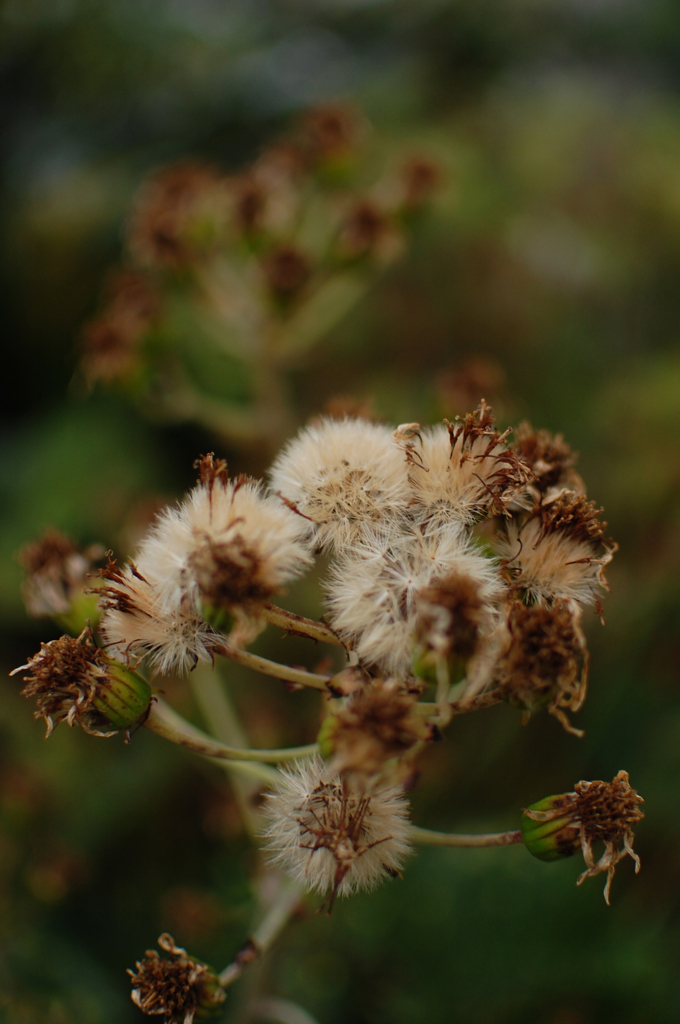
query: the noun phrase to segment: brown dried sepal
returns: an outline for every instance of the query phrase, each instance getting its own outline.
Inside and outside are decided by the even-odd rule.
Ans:
[[[588,654],[580,623],[580,612],[573,602],[557,600],[550,606],[529,606],[518,600],[510,604],[507,614],[509,641],[497,664],[496,671],[497,684],[505,700],[512,705],[530,712],[544,706],[560,721],[566,731],[581,737],[583,733],[572,726],[565,711],[577,712],[583,705],[587,692]]]
[[[216,481],[226,486],[228,482],[228,469],[226,460],[219,458],[216,459],[213,451],[207,454],[199,456],[194,463],[194,468],[198,470],[199,474],[197,482],[207,487],[211,493]]]
[[[462,466],[468,459],[480,464],[479,481],[485,492],[484,504],[486,513],[507,515],[507,505],[531,479],[531,472],[516,452],[506,446],[507,439],[511,431],[510,427],[502,433],[496,429],[491,407],[482,399],[477,409],[451,424],[447,419],[443,420],[449,432],[451,462]],[[492,460],[495,466],[490,473],[487,468],[486,460]]]
[[[219,1011],[226,997],[226,993],[216,976],[206,964],[188,955],[185,950],[177,946],[170,935],[164,934],[157,939],[159,947],[169,955],[169,959],[162,958],[155,949],[146,951],[145,958],[136,964],[136,971],[128,970],[133,988],[131,998],[144,1014],[165,1016],[166,1024],[191,1024],[195,1016],[204,1017]]]
[[[147,611],[139,606],[135,599],[135,595],[124,568],[118,566],[111,550],[106,552],[107,564],[97,570],[98,577],[106,582],[96,588],[89,589],[88,593],[96,593],[100,598],[100,605],[103,610],[115,610],[125,614],[141,614],[148,615]],[[128,562],[130,574],[146,585],[147,581],[138,570],[134,562]]]
[[[555,488],[566,488],[573,491],[584,492],[583,482],[574,469],[578,456],[565,441],[562,434],[553,434],[546,430],[535,430],[528,421],[524,421],[515,429],[515,439],[512,446],[532,472],[531,488],[536,492],[537,502]]]
[[[98,689],[107,679],[107,663],[104,653],[95,642],[91,629],[88,625],[77,639],[67,635],[41,645],[39,653],[31,657],[26,664],[15,669],[10,675],[27,672],[23,679],[25,685],[21,692],[22,696],[37,701],[36,719],[43,718],[47,726],[47,737],[63,719],[71,726],[79,725],[88,733],[99,736],[111,736],[110,725],[93,703]]]
[[[417,697],[404,691],[402,686],[394,681],[376,680],[356,691],[351,697],[344,708],[336,713],[333,734],[334,767],[340,772],[356,773],[366,776],[377,775],[387,761],[405,754],[418,742],[431,738],[432,730],[414,710]]]
[[[609,904],[610,889],[616,866],[627,854],[634,860],[636,874],[640,869],[640,859],[633,849],[634,836],[633,827],[645,816],[639,805],[645,801],[630,785],[628,772],[621,770],[611,782],[598,781],[581,781],[576,784],[574,791],[554,800],[554,806],[548,811],[525,810],[525,814],[534,820],[542,822],[564,817],[571,817],[571,825],[578,827],[586,868],[577,881],[578,886],[587,878],[606,872],[607,878],[604,890],[605,900]],[[597,842],[603,842],[605,849],[601,857],[595,862],[592,845]]]
[[[482,599],[479,586],[473,578],[453,571],[449,576],[419,591],[417,597],[418,615],[415,636],[416,642],[424,649],[434,652],[437,656],[465,663],[477,652],[481,630],[488,616],[487,603]]]

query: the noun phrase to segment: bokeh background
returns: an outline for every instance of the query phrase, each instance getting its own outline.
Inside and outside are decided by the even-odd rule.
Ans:
[[[296,421],[301,423],[339,394],[372,401],[375,412],[397,423],[448,416],[485,395],[505,425],[527,417],[536,425],[562,432],[581,454],[579,467],[621,547],[611,570],[604,628],[590,615],[591,695],[577,722],[587,733],[578,741],[545,714],[521,729],[518,714],[502,707],[453,723],[444,742],[429,752],[413,805],[416,823],[454,831],[514,828],[521,806],[584,778],[610,778],[622,767],[645,798],[647,817],[637,831],[643,870],[637,879],[628,860],[619,867],[608,909],[597,880],[575,889],[579,863],[541,864],[519,848],[480,851],[420,850],[401,881],[338,905],[330,921],[311,912],[293,925],[258,978],[265,992],[297,1001],[324,1024],[524,1024],[663,1024],[680,1021],[680,691],[677,666],[680,653],[680,349],[680,10],[671,0],[6,0],[2,3],[0,239],[3,335],[0,532],[2,664],[8,671],[59,631],[24,614],[16,551],[51,523],[85,542],[100,541],[124,555],[153,507],[190,486],[195,455],[214,448],[237,470],[261,470],[262,453],[233,448],[200,424],[154,419],[122,389],[73,387],[79,332],[96,310],[107,269],[121,259],[124,222],[139,183],[149,171],[171,160],[196,156],[234,172],[309,105],[340,98],[362,107],[373,127],[369,142],[381,155],[417,149],[442,163],[443,187],[404,258],[392,265],[289,376]],[[221,966],[243,941],[254,902],[248,881],[251,858],[224,775],[143,732],[128,746],[61,727],[47,744],[15,677],[0,682],[0,1018],[11,1024],[121,1024],[139,1020],[124,973],[165,928],[197,954]],[[319,720],[316,701],[232,669],[227,677],[257,745],[311,741]],[[310,613],[321,610],[313,580],[292,597]],[[289,660],[313,666],[315,656],[302,642],[286,641]],[[173,683],[167,695],[198,721],[188,693]],[[274,636],[259,649],[281,654]]]

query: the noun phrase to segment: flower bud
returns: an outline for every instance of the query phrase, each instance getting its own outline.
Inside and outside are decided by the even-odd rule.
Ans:
[[[630,787],[627,772],[621,770],[610,783],[599,780],[578,782],[573,792],[546,798],[532,805],[524,811],[521,827],[524,844],[533,855],[542,860],[551,861],[570,856],[580,848],[587,867],[576,882],[578,886],[587,878],[602,873],[608,874],[603,894],[607,903],[616,866],[627,854],[634,860],[636,874],[640,868],[640,859],[633,849],[634,834],[631,828],[645,816],[638,805],[645,801]],[[594,859],[593,844],[597,842],[604,844],[604,851],[598,861]]]
[[[146,1015],[164,1015],[166,1024],[191,1024],[195,1020],[203,1020],[219,1013],[226,998],[226,993],[216,974],[209,966],[187,954],[185,950],[176,946],[171,935],[163,934],[158,938],[158,946],[169,955],[169,959],[162,959],[156,950],[147,950],[144,959],[136,964],[136,971],[128,970],[132,983],[132,1000]]]
[[[107,657],[95,642],[91,630],[88,625],[77,639],[66,635],[41,646],[41,650],[24,665],[14,670],[11,675],[27,670],[22,696],[38,698],[35,718],[45,718],[48,737],[57,723],[65,719],[70,726],[78,724],[88,733],[100,736],[110,736],[116,731],[128,728],[145,717],[151,702],[151,691],[148,683],[134,671]]]
[[[521,831],[524,844],[531,854],[541,860],[552,861],[570,857],[579,850],[581,845],[579,828],[575,826],[569,813],[571,802],[567,795],[547,797],[533,804],[523,812],[521,823]]]

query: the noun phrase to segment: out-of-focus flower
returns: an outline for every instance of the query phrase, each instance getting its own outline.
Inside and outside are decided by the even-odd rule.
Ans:
[[[297,762],[294,768],[281,771],[271,793],[267,796],[265,810],[270,823],[264,835],[266,846],[272,860],[309,891],[330,892],[329,914],[336,895],[345,896],[360,890],[372,890],[388,875],[396,876],[410,850],[408,839],[408,805],[402,789],[395,786],[374,789],[365,793],[352,792],[346,783],[330,772],[328,765],[319,759]]]
[[[628,772],[620,771],[610,783],[602,781],[582,781],[576,784],[573,792],[546,798],[532,805],[524,811],[522,822],[523,840],[530,852],[539,859],[550,861],[569,856],[581,849],[587,867],[577,881],[578,886],[587,878],[606,872],[607,876],[604,893],[607,904],[616,866],[627,854],[634,860],[636,874],[640,868],[640,859],[633,849],[633,828],[645,815],[638,805],[645,801],[630,785]],[[603,842],[605,849],[598,861],[594,859],[593,844]]]
[[[11,676],[25,671],[23,696],[37,699],[36,718],[43,718],[47,725],[47,737],[60,721],[64,720],[71,726],[80,725],[86,732],[99,736],[111,736],[117,730],[128,728],[146,716],[151,700],[151,691],[146,681],[133,671],[110,659],[95,642],[90,628],[86,627],[78,638],[65,636],[41,645],[40,652],[29,659],[27,663],[14,670]]]
[[[86,382],[90,386],[99,381],[106,383],[126,378],[133,374],[139,365],[141,344],[159,310],[160,299],[152,284],[140,274],[132,271],[120,271],[112,278],[104,308],[100,315],[87,323],[83,329],[81,341],[81,369]]]
[[[283,243],[265,254],[262,261],[262,268],[265,281],[273,296],[282,303],[290,303],[300,295],[311,274],[311,265],[309,259],[299,248],[289,243]]]
[[[142,266],[179,269],[183,268],[212,251],[223,235],[226,227],[229,206],[226,180],[211,166],[188,162],[165,167],[150,177],[139,192],[128,228],[128,244],[134,259]]]
[[[191,1024],[195,1020],[201,1020],[220,1012],[226,997],[226,993],[212,969],[177,946],[171,935],[163,934],[158,938],[158,946],[169,955],[167,959],[160,956],[156,950],[147,950],[145,958],[137,963],[135,971],[128,970],[132,985],[132,1000],[145,1014],[163,1016],[166,1024]]]
[[[77,626],[73,632],[80,632],[85,624],[86,618],[95,619],[97,614],[97,602],[95,597],[83,593],[88,573],[92,570],[95,562],[102,558],[105,549],[100,545],[93,545],[82,551],[70,538],[54,528],[48,528],[39,540],[25,546],[19,553],[18,558],[26,573],[22,586],[22,594],[27,611],[31,616],[55,618],[65,627]]]

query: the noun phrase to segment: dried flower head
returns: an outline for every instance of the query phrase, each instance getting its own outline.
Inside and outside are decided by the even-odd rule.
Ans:
[[[185,266],[213,248],[224,229],[228,208],[226,182],[211,166],[195,163],[180,163],[160,170],[149,179],[140,190],[129,226],[129,246],[134,257],[143,265],[178,268]]]
[[[409,496],[406,468],[393,449],[389,428],[363,419],[333,419],[327,418],[302,430],[280,453],[270,471],[271,485],[306,518],[315,545],[321,549],[333,546],[340,548],[355,541],[367,527],[404,512]]]
[[[86,381],[90,386],[97,381],[110,382],[114,380],[124,378],[134,371],[138,364],[142,339],[150,327],[158,310],[159,298],[149,282],[141,275],[131,271],[121,271],[113,277],[109,286],[104,311],[84,326],[81,342],[81,368]]]
[[[405,690],[398,681],[377,679],[360,688],[349,698],[344,707],[326,718],[319,738],[322,754],[333,757],[331,768],[341,773],[355,773],[366,776],[376,775],[388,760],[403,755],[418,742],[432,737],[432,729],[415,711],[416,697]]]
[[[194,667],[198,661],[211,661],[215,647],[224,641],[188,601],[182,601],[173,609],[163,602],[157,586],[143,575],[133,562],[121,569],[111,558],[105,568],[99,570],[103,583],[98,591],[103,614],[100,628],[108,652],[125,662],[132,657],[148,656],[151,666],[163,674],[178,671],[184,672]]]
[[[517,455],[505,444],[509,431],[500,433],[495,427],[491,410],[483,400],[475,412],[466,415],[462,421],[420,431],[417,424],[411,426],[411,435],[406,437],[395,431],[395,443],[404,452],[409,469],[409,479],[418,518],[423,522],[457,522],[468,525],[485,516],[506,513],[508,505],[524,488],[529,478],[529,472]]]
[[[599,510],[581,494],[564,491],[549,503],[539,506],[529,518],[514,519],[507,523],[504,534],[499,537],[498,549],[515,588],[526,592],[531,601],[538,603],[549,602],[555,598],[577,601],[583,605],[597,602],[599,592],[608,589],[604,571],[616,550],[616,545],[604,538],[605,525],[599,519]]]
[[[409,676],[418,631],[419,595],[428,588],[442,586],[454,573],[472,580],[485,604],[491,608],[503,595],[504,587],[495,563],[474,549],[463,532],[449,526],[424,532],[417,528],[400,530],[396,528],[368,533],[351,547],[344,550],[332,566],[326,587],[329,618],[338,635],[355,649],[361,661],[387,675]]]
[[[163,951],[169,954],[169,958],[162,958],[156,950],[147,950],[144,959],[136,964],[136,971],[128,970],[133,987],[131,1000],[147,1015],[163,1015],[167,1024],[192,1024],[194,1019],[204,1019],[220,1011],[227,995],[214,972],[204,963],[188,955],[185,950],[177,946],[170,935],[164,934],[158,938],[158,944]]]
[[[285,585],[309,567],[312,559],[302,539],[307,523],[275,497],[266,493],[259,482],[242,477],[229,481],[225,464],[211,455],[199,460],[200,481],[179,507],[165,510],[140,546],[138,568],[153,584],[167,611],[198,609],[207,606],[233,611],[241,609],[248,613],[256,611],[258,606],[280,592]]]
[[[577,735],[583,734],[571,726],[564,709],[576,712],[582,707],[586,696],[588,659],[585,641],[580,625],[580,609],[572,602],[557,600],[550,606],[528,606],[520,601],[512,601],[507,612],[508,640],[496,666],[496,680],[505,700],[512,705],[529,712],[544,706],[559,720],[567,731]]]
[[[331,773],[327,765],[319,759],[296,762],[295,767],[280,772],[272,793],[267,796],[265,809],[269,822],[265,835],[266,847],[272,860],[309,891],[330,892],[329,914],[336,895],[345,896],[360,890],[372,890],[388,875],[397,876],[404,860],[410,851],[408,840],[408,805],[402,789],[394,786],[358,793],[352,792],[347,783]]]
[[[523,830],[525,845],[540,859],[556,859],[560,856],[568,856],[581,848],[587,868],[578,879],[578,886],[587,878],[606,871],[607,877],[604,893],[607,904],[616,864],[627,855],[634,860],[636,874],[640,868],[640,859],[633,849],[633,827],[645,816],[639,805],[645,801],[630,787],[628,772],[620,771],[610,783],[602,781],[582,781],[577,783],[573,792],[544,799],[524,811]],[[598,842],[604,843],[604,852],[598,861],[594,860],[593,845]]]
[[[531,470],[532,478],[529,485],[536,501],[540,502],[545,497],[565,488],[574,492],[581,492],[585,490],[582,480],[573,468],[577,459],[577,455],[564,440],[561,434],[554,435],[546,430],[534,430],[530,423],[524,421],[515,429],[515,440],[512,447]]]
[[[99,736],[112,736],[117,729],[129,727],[145,715],[152,695],[147,683],[137,675],[108,658],[95,642],[90,628],[86,627],[77,639],[66,635],[42,645],[39,652],[10,674],[14,675],[25,670],[23,696],[37,699],[36,718],[44,718],[49,736],[57,723],[64,720],[71,726],[79,725],[88,733]]]
[[[87,574],[93,568],[93,562],[103,557],[103,548],[95,544],[83,551],[68,537],[54,528],[47,528],[40,539],[24,547],[19,553],[18,558],[26,573],[22,588],[22,594],[28,614],[35,617],[52,617],[67,616],[73,604],[82,594]]]

